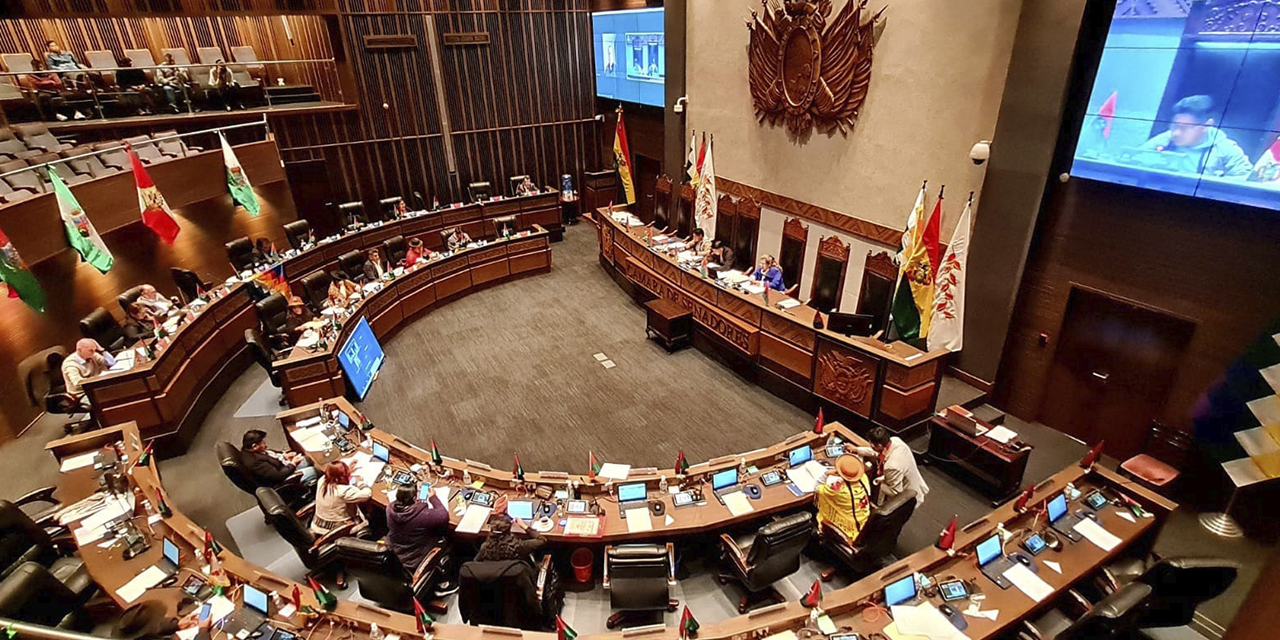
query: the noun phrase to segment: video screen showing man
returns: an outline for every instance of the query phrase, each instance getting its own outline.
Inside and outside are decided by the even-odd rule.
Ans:
[[[1165,168],[1172,171],[1224,178],[1244,180],[1248,178],[1253,169],[1253,165],[1239,145],[1218,128],[1213,117],[1214,101],[1207,95],[1193,95],[1182,98],[1173,107],[1172,118],[1167,131],[1155,135],[1142,145],[1142,149],[1177,155],[1165,164]]]

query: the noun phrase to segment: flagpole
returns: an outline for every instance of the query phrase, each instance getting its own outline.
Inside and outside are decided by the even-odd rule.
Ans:
[[[888,339],[893,331],[893,302],[897,291],[901,283],[902,274],[901,269],[901,265],[899,265],[898,273],[895,279],[895,284],[891,290],[891,294],[889,298],[888,309],[885,325],[882,331],[882,335],[886,344],[890,341]],[[925,194],[927,200],[927,179],[923,179],[920,191]],[[924,204],[922,201],[922,208]]]

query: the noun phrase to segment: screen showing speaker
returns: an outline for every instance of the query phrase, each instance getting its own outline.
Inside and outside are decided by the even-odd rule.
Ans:
[[[1071,176],[1280,210],[1280,35],[1263,4],[1244,0],[1195,0],[1187,2],[1160,2],[1116,12],[1112,18],[1080,130],[1071,171]]]
[[[665,53],[664,16],[662,8],[598,12],[592,14],[594,59],[597,97],[662,107],[664,105]]]
[[[378,341],[365,318],[361,317],[348,340],[344,343],[338,354],[338,361],[352,388],[360,400],[364,399],[384,361],[385,355]]]

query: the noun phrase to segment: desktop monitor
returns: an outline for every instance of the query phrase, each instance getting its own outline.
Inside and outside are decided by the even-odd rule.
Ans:
[[[913,573],[886,586],[884,592],[886,606],[894,606],[911,600],[916,597],[917,587],[914,575]]]
[[[1065,494],[1059,494],[1049,501],[1047,508],[1047,515],[1050,522],[1054,522],[1067,513],[1067,507]]]
[[[618,486],[618,499],[620,503],[627,503],[641,501],[647,499],[647,492],[645,483],[633,483]]]
[[[827,328],[832,332],[848,336],[870,336],[874,332],[876,320],[874,315],[866,314],[831,312],[828,317]]]
[[[244,604],[252,608],[265,615],[269,614],[268,607],[268,594],[247,584],[243,586]]]
[[[797,467],[813,459],[812,449],[810,445],[805,445],[788,451],[788,459],[791,467]]]
[[[976,548],[976,556],[979,566],[985,565],[1002,555],[1002,547],[999,534],[993,534],[992,536],[978,544]]]
[[[347,340],[338,353],[338,361],[357,398],[361,401],[365,398],[385,359],[385,355],[367,320],[361,317]]]
[[[162,547],[164,559],[172,563],[176,566],[180,566],[180,555],[179,548],[167,537],[162,539]]]
[[[384,462],[389,462],[390,452],[389,448],[384,444],[374,441],[372,443],[372,454],[374,458]]]
[[[713,475],[712,480],[713,491],[733,486],[738,483],[738,469],[735,467],[718,472]]]

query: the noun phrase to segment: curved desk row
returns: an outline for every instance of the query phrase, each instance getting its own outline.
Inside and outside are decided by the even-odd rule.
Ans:
[[[106,425],[135,421],[146,441],[158,440],[157,449],[163,456],[185,451],[209,408],[251,362],[243,331],[258,324],[248,284],[236,282],[173,333],[170,345],[148,362],[136,362],[132,368],[85,380],[83,386],[99,424]],[[430,268],[409,273],[375,295],[362,308],[380,336],[425,308],[522,274],[550,269],[550,233],[537,224],[531,214],[528,225],[533,231],[527,237],[500,240],[485,247],[465,250],[429,264]],[[314,271],[334,269],[340,256],[352,250],[377,246],[394,235],[422,236],[425,243],[441,244],[439,230],[448,226],[484,225],[486,211],[533,208],[546,200],[554,204],[557,194],[551,193],[436,211],[364,228],[329,242],[323,242],[282,261],[285,275],[297,293],[300,279]],[[284,366],[287,382],[285,397],[296,405],[344,392],[335,365],[326,371],[334,375],[326,378],[321,370],[323,355],[291,357]]]
[[[658,298],[669,300],[690,311],[697,330],[697,343],[720,354],[736,368],[755,375],[759,383],[790,402],[811,409],[816,403],[835,417],[851,417],[884,425],[897,433],[927,418],[934,411],[945,363],[946,349],[924,352],[904,342],[885,343],[871,338],[846,336],[813,327],[814,310],[805,305],[784,309],[777,305],[790,297],[773,291],[768,305],[761,297],[730,289],[681,266],[672,258],[646,245],[646,226],[628,227],[611,218],[607,211],[598,211],[594,217],[597,224],[601,263],[617,282],[642,301]]]
[[[1015,532],[1042,520],[1034,509],[1019,515],[1009,502],[957,532],[954,557],[930,546],[876,573],[823,595],[822,606],[839,628],[864,634],[882,631],[891,621],[885,616],[864,618],[861,610],[881,597],[884,586],[915,571],[973,581],[987,594],[981,609],[1001,612],[995,620],[967,616],[969,638],[988,640],[1012,629],[1042,605],[1015,588],[1001,590],[980,574],[971,557],[974,544],[991,536],[998,523]],[[1123,553],[1147,553],[1175,504],[1130,483],[1110,470],[1099,467],[1087,471],[1073,464],[1037,486],[1031,505],[1038,507],[1072,483],[1087,493],[1095,487],[1136,500],[1154,516],[1149,518],[1123,519],[1115,506],[1105,505],[1099,513],[1101,524],[1120,541],[1109,552],[1087,541],[1065,544],[1061,551],[1044,551],[1035,561],[1039,577],[1053,589],[1045,604]],[[154,462],[133,467],[127,475],[143,500],[136,505],[135,523],[154,538],[165,534],[180,545],[183,571],[202,572],[205,531],[176,510],[167,518],[155,514],[156,499],[164,494]],[[746,640],[799,629],[808,623],[809,610],[791,601],[718,622],[703,622],[698,637],[702,640]],[[106,546],[94,541],[80,547],[90,575],[123,605],[117,589],[161,558],[160,543],[138,557],[125,561],[120,545]],[[341,599],[335,611],[322,617],[321,626],[330,621],[354,624],[353,637],[365,639],[371,622],[387,631],[417,638],[413,617]],[[137,459],[144,445],[132,423],[53,442],[48,446],[58,460],[117,444],[130,462]],[[288,596],[295,584],[223,550],[219,557],[227,573],[236,580]],[[432,631],[439,640],[475,640],[528,637],[537,640],[552,640],[554,634],[437,623]],[[98,491],[100,472],[88,466],[63,473],[56,497],[68,504]],[[709,509],[699,523],[705,534],[734,521]],[[176,589],[152,589],[141,598],[156,598],[174,608],[179,596]],[[675,640],[681,636],[677,626],[645,630],[644,637]],[[505,475],[472,463],[465,463],[488,482],[502,485]],[[621,632],[584,635],[589,640],[616,640],[625,636]],[[319,407],[283,413],[286,425]],[[309,589],[301,585],[303,603],[315,604]],[[1061,574],[1041,563],[1049,559],[1061,565]],[[540,483],[546,474],[529,474],[527,480]],[[649,535],[662,539],[673,532],[656,530]],[[449,459],[445,465],[456,471],[461,463]],[[375,430],[373,437],[394,437]],[[690,475],[704,472],[695,467]]]

